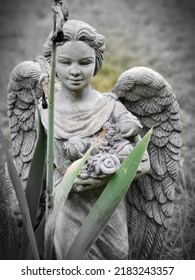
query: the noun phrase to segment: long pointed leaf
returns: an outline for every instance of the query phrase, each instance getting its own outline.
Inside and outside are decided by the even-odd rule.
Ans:
[[[37,143],[33,158],[31,164],[31,166],[27,182],[26,192],[26,196],[29,207],[29,209],[31,217],[33,228],[35,225],[37,213],[40,197],[42,190],[43,183],[45,172],[46,147],[46,136],[44,128],[40,120],[39,123],[39,134]],[[33,198],[32,196],[33,193]]]
[[[29,209],[32,225],[34,229],[35,226],[36,218],[40,200],[41,193],[42,191],[42,187],[45,171],[46,148],[46,136],[44,128],[42,124],[39,115],[39,129],[38,138],[31,165],[28,178],[27,180],[26,191],[26,197]],[[28,242],[29,242],[26,230],[25,231],[25,227],[23,230],[23,237],[21,249],[22,258],[25,258],[27,247],[28,249]]]
[[[44,214],[41,221],[40,222],[35,231],[35,237],[37,245],[39,251],[39,255],[41,259],[44,259],[44,237],[45,221],[45,214]],[[33,258],[32,249],[31,251],[30,246],[28,242],[28,249],[27,247],[26,252],[25,259],[32,260]]]
[[[30,217],[29,209],[28,206],[26,198],[24,193],[23,188],[18,175],[16,168],[14,164],[13,159],[8,150],[4,141],[4,140],[1,130],[0,132],[0,136],[2,139],[2,141],[7,158],[8,170],[10,178],[14,187],[19,204],[21,211],[23,219],[24,225],[26,229],[33,254],[33,255],[35,259],[39,259],[39,256],[36,244],[36,242]]]
[[[117,171],[112,177],[106,187],[86,218],[79,231],[65,259],[72,260],[76,260],[83,259],[102,231],[113,214],[122,199],[125,195],[128,190],[130,185],[134,178],[145,151],[149,142],[152,131],[151,129],[126,158],[122,163],[120,167]]]

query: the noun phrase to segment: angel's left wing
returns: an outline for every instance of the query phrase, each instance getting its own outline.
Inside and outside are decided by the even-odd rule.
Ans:
[[[13,154],[16,167],[19,175],[25,187],[26,180],[28,176],[29,171],[31,162],[34,152],[35,146],[37,139],[37,131],[35,117],[36,108],[35,103],[35,99],[39,100],[42,95],[44,101],[44,89],[42,85],[42,79],[47,78],[49,70],[49,65],[45,59],[41,56],[32,61],[25,61],[19,64],[12,70],[9,81],[8,88],[8,115],[9,119]]]
[[[181,141],[181,126],[178,103],[171,87],[160,74],[147,67],[135,67],[121,74],[113,90],[113,91],[129,111],[135,115],[140,121],[143,127],[142,136],[153,126],[153,133],[148,148],[151,165],[151,169],[150,174],[147,174],[134,180],[127,194],[128,225],[129,229],[129,244],[130,248],[129,255],[129,259],[156,259],[160,258],[161,253],[167,227],[171,216],[174,197],[174,191],[179,165]]]

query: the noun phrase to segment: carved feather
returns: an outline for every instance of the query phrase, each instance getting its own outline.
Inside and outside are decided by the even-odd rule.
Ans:
[[[26,61],[19,64],[14,68],[10,76],[8,87],[8,113],[11,132],[11,136],[13,147],[13,153],[15,160],[15,164],[18,171],[19,175],[24,181],[27,179],[31,161],[33,156],[35,146],[37,137],[35,122],[35,114],[36,108],[35,103],[34,96],[38,99],[40,98],[43,92],[40,88],[39,81],[41,74],[48,73],[49,66],[44,58],[39,57],[36,61]]]
[[[172,207],[175,193],[174,189],[178,171],[180,157],[181,137],[181,126],[178,103],[171,87],[161,75],[151,69],[144,67],[135,67],[121,74],[112,92],[120,99],[127,109],[139,119],[143,127],[144,132],[153,126],[153,133],[148,148],[151,164],[151,169],[150,174],[147,174],[134,180],[126,196],[127,202],[127,207],[129,234],[129,259],[158,259],[162,250],[163,242],[172,212]]]
[[[167,197],[163,189],[162,181],[154,180],[153,181],[153,185],[154,195],[159,202],[161,203],[165,203],[167,201]]]
[[[154,195],[153,188],[152,190],[151,178],[149,176],[145,176],[144,175],[143,180],[141,180],[139,185],[138,186],[138,187],[140,190],[144,198],[145,198],[150,201],[151,200],[153,199]]]

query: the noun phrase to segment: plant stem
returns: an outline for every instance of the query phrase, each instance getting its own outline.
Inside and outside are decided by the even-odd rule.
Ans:
[[[56,39],[53,38],[52,50],[51,55],[51,66],[50,85],[48,101],[48,116],[47,149],[47,154],[46,187],[46,223],[49,218],[53,210],[53,198],[52,194],[53,188],[53,182],[54,160],[54,98],[55,80],[56,56],[56,52],[57,48]],[[58,36],[65,20],[67,20],[68,12],[67,5],[66,1],[54,0],[54,4],[52,7],[54,12],[53,29],[53,36],[57,29],[58,33],[54,35]],[[49,248],[50,248],[48,239],[45,231],[44,235],[45,239],[44,244],[44,254],[45,260],[49,253]]]
[[[52,199],[53,179],[53,172],[54,152],[54,95],[55,79],[55,75],[56,55],[56,44],[57,43],[53,42],[52,53],[51,67],[50,88],[48,102],[48,123],[47,144],[47,168],[46,187],[47,185],[46,192],[46,221],[52,209]]]
[[[46,215],[46,221],[47,221],[51,212],[52,212],[53,204],[52,192],[53,188],[53,182],[54,160],[54,100],[55,78],[56,56],[56,42],[53,41],[51,57],[51,67],[50,84],[49,88],[48,107],[48,121],[47,142],[47,158],[46,179],[46,211],[45,209]],[[48,254],[47,252],[49,247],[48,245],[48,241],[46,237],[46,233],[44,233],[45,237],[44,244],[44,256],[45,258]],[[53,32],[55,32],[56,28],[56,15],[54,11],[54,19]]]
[[[46,222],[52,209],[53,202],[52,201],[53,180],[54,160],[54,99],[55,79],[56,57],[56,50],[57,46],[55,41],[54,40],[52,45],[51,60],[51,64],[50,83],[49,87],[48,106],[48,122],[47,143],[47,158],[46,179]],[[53,18],[53,34],[56,30],[56,14],[54,11]]]

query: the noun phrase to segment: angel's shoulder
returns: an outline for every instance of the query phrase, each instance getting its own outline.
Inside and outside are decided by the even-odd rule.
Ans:
[[[110,98],[115,99],[115,105],[113,111],[113,115],[118,121],[122,118],[128,118],[133,120],[137,120],[139,123],[139,121],[135,115],[131,113],[125,105],[117,98],[115,94],[111,93],[105,93],[106,98]]]
[[[110,92],[107,92],[103,94],[103,97],[106,98],[108,103],[112,100],[112,101],[115,100],[115,105],[113,110],[113,114],[116,118],[120,118],[122,115],[126,114],[133,117],[135,116],[130,112],[128,110],[122,103],[114,93]]]
[[[114,113],[116,117],[120,119],[123,116],[125,116],[129,118],[138,119],[129,111],[128,110],[121,101],[117,100],[116,101],[115,107],[114,109]]]
[[[112,113],[112,117],[113,121],[117,124],[117,130],[120,131],[121,135],[125,138],[136,135],[141,131],[142,127],[142,126],[138,118],[129,111],[116,96],[112,93],[107,93],[107,98],[114,98],[115,100],[115,105]]]

